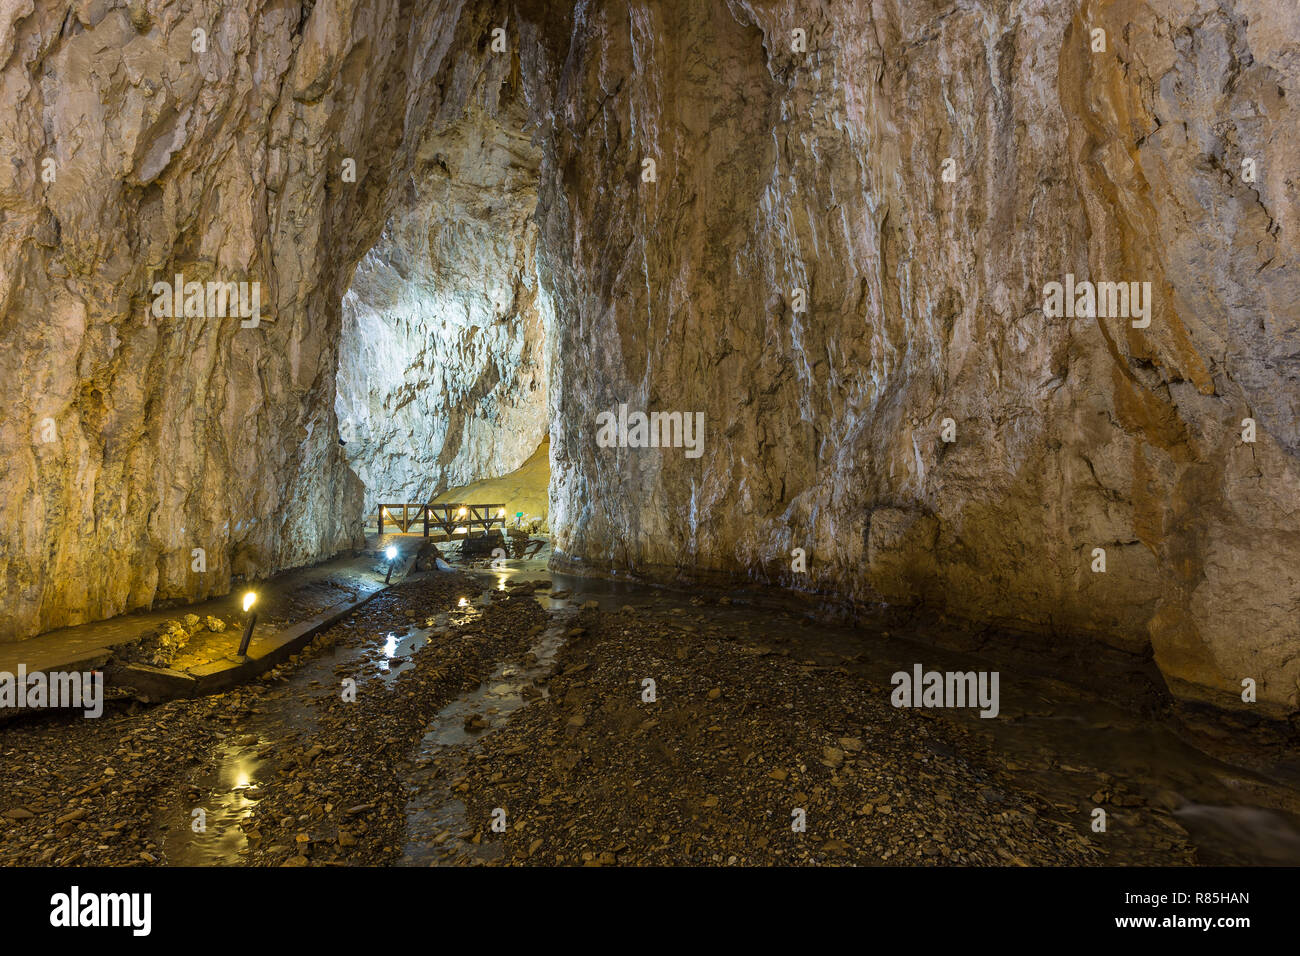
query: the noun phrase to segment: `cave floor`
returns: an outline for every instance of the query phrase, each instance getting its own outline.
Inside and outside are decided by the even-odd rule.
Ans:
[[[971,711],[892,708],[888,671],[913,660],[939,667],[972,659],[871,631],[832,626],[721,594],[663,592],[635,585],[546,574],[543,556],[413,575],[382,593],[259,681],[225,694],[152,706],[115,702],[98,721],[45,714],[0,728],[0,863],[329,865],[658,864],[1068,865],[1089,864],[1293,863],[1300,859],[1297,790],[1262,774],[1208,758],[1159,724],[1054,679],[1003,672],[1001,717],[984,721]],[[1092,832],[1092,810],[1107,809],[1107,831]],[[643,700],[647,677],[655,682],[655,701]]]

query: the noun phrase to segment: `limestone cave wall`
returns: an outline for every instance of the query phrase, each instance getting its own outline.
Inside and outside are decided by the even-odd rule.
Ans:
[[[55,627],[108,617],[166,598],[197,598],[229,591],[232,580],[312,561],[360,543],[362,486],[339,443],[334,407],[343,297],[357,262],[375,243],[413,167],[427,124],[474,105],[491,110],[501,87],[484,84],[480,43],[493,12],[468,3],[328,0],[313,3],[144,0],[19,1],[0,13],[0,320],[0,408],[0,639],[24,638]],[[167,318],[156,315],[155,283],[257,282],[261,308],[257,325],[201,298]]]
[[[1061,642],[1089,636],[1154,657],[1175,692],[1231,705],[1249,676],[1268,707],[1295,710],[1300,661],[1293,622],[1300,607],[1300,395],[1295,101],[1300,74],[1300,7],[1270,0],[864,0],[860,2],[416,3],[375,0],[222,4],[94,1],[8,5],[0,22],[0,139],[11,162],[0,164],[0,405],[0,584],[9,639],[174,596],[219,593],[232,578],[314,559],[356,541],[364,485],[412,494],[472,474],[491,455],[526,455],[539,422],[550,420],[551,523],[563,561],[595,571],[734,576],[869,601],[922,602]],[[151,284],[174,274],[262,282],[263,322],[149,317]],[[600,446],[597,417],[623,403],[633,410],[705,414],[704,453]],[[1046,286],[1067,279],[1151,283],[1150,320],[1061,316],[1044,307]],[[405,461],[370,455],[442,416],[445,426]],[[206,577],[191,572],[191,548],[207,547]],[[384,365],[368,349],[408,355]],[[337,172],[355,158],[355,183]]]
[[[559,550],[596,569],[735,574],[867,600],[924,601],[977,621],[1005,622],[1062,642],[1086,635],[1139,652],[1150,650],[1175,691],[1232,705],[1248,676],[1271,706],[1295,709],[1300,665],[1294,620],[1300,607],[1297,417],[1297,198],[1294,170],[1300,17],[1294,4],[1184,0],[950,3],[909,0],[793,5],[735,1],[715,4],[589,4],[574,21],[556,102],[550,176],[543,175],[543,257],[554,280],[557,319],[552,521]],[[599,448],[595,416],[618,403],[648,410],[705,411],[706,453],[692,460],[678,450]],[[1044,308],[1044,286],[1070,274],[1094,281],[1150,281],[1154,306],[1143,330],[1123,318],[1053,318]],[[1259,423],[1255,442],[1242,442],[1244,418]],[[793,548],[806,550],[807,573],[794,570]],[[1105,550],[1105,573],[1093,571],[1096,548]]]
[[[529,458],[547,434],[546,330],[554,318],[537,273],[535,212],[540,148],[533,142],[523,104],[515,97],[491,115],[478,108],[448,124],[431,126],[419,148],[412,173],[379,242],[361,259],[344,300],[336,405],[347,460],[366,488],[366,513],[373,513],[379,502],[432,502],[443,490],[515,471]]]

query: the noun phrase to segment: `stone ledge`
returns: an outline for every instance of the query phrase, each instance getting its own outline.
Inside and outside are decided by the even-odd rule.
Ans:
[[[313,637],[337,623],[388,588],[381,586],[354,601],[335,606],[313,617],[284,629],[268,637],[257,638],[250,647],[250,653],[244,658],[233,655],[182,671],[141,664],[113,666],[106,673],[106,687],[133,689],[145,702],[205,696],[227,690],[254,678],[287,659],[308,644]]]

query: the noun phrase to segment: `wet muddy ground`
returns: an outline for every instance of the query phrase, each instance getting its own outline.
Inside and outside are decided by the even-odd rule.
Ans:
[[[383,593],[262,680],[225,695],[159,705],[115,704],[97,721],[46,714],[0,727],[0,864],[493,865],[704,864],[1024,865],[1300,862],[1299,798],[1284,752],[1236,743],[1254,756],[1250,769],[1208,756],[1188,740],[1142,672],[1116,674],[1117,700],[1033,665],[1008,669],[989,648],[960,638],[916,643],[885,627],[845,627],[758,605],[740,593],[687,594],[546,574],[545,556],[415,576]],[[984,669],[1002,666],[1000,715],[982,720],[975,710],[895,708],[888,675],[921,662],[927,669]]]

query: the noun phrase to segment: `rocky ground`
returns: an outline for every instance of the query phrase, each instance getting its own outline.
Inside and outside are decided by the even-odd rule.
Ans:
[[[489,605],[476,598],[468,609],[458,608],[461,596],[476,592],[457,574],[417,582],[418,610],[408,607],[412,587],[402,588],[400,600],[388,600],[367,611],[356,627],[388,634],[425,621],[435,626],[431,641],[410,657],[412,667],[398,674],[387,687],[381,672],[359,679],[355,702],[346,702],[336,686],[317,698],[319,710],[315,732],[278,750],[279,772],[263,789],[246,829],[253,863],[300,865],[307,862],[382,863],[400,855],[403,846],[409,754],[438,710],[459,696],[477,688],[499,660],[523,655],[531,639],[543,630],[546,614],[527,589],[495,596]],[[358,677],[356,667],[349,662],[334,667],[337,677]]]
[[[112,708],[99,720],[45,716],[11,724],[0,731],[0,864],[119,864],[172,862],[162,850],[176,830],[187,828],[193,808],[209,808],[228,794],[205,792],[202,781],[230,748],[245,748],[258,760],[263,776],[241,791],[243,801],[255,807],[247,823],[250,863],[281,863],[284,859],[345,857],[356,863],[377,862],[400,844],[402,791],[393,767],[441,703],[475,686],[496,660],[515,651],[546,616],[532,597],[502,598],[476,616],[480,624],[445,630],[413,655],[419,660],[388,683],[384,679],[404,662],[384,659],[384,637],[453,610],[473,589],[461,575],[442,574],[403,583],[366,604],[355,617],[318,637],[307,649],[257,682],[229,693],[149,707],[132,704]],[[267,716],[288,710],[311,714],[311,739]],[[310,667],[340,673],[334,686],[301,678]],[[356,680],[356,702],[342,701],[343,677]]]
[[[1036,786],[1033,768],[1001,753],[977,724],[890,706],[888,689],[864,677],[855,656],[806,652],[798,641],[661,604],[606,610],[556,591],[549,613],[536,598],[549,585],[531,581],[488,592],[460,573],[434,573],[410,579],[374,599],[283,667],[232,693],[156,706],[118,705],[99,720],[48,718],[12,723],[0,738],[0,864],[177,864],[219,862],[280,866],[414,862],[566,864],[1055,864],[1193,862],[1194,852],[1174,818],[1096,768],[1078,767],[1075,800]],[[519,662],[521,707],[506,718],[496,706],[465,714],[463,746],[430,747],[425,734],[440,720],[463,720],[449,705],[470,696],[501,662]],[[411,810],[419,793],[447,794],[459,809],[454,821],[423,834],[441,856],[411,855]],[[544,631],[561,639],[554,667],[538,670],[534,646]],[[1096,804],[1110,808],[1110,834],[1091,834],[1089,811]],[[193,833],[193,812],[207,813],[205,834]],[[231,766],[249,768],[238,780],[220,776]],[[345,699],[346,680],[356,681],[355,700]]]
[[[669,613],[658,621],[628,607],[613,616],[584,610],[584,632],[565,646],[547,696],[483,742],[484,754],[461,784],[473,817],[487,821],[493,808],[507,808],[509,825],[503,837],[508,862],[579,864],[1082,864],[1106,862],[1109,852],[1105,837],[1088,835],[1087,783],[1078,806],[1058,804],[1026,787],[1011,766],[978,735],[928,712],[891,708],[888,689],[863,681],[849,661],[837,666],[804,659],[722,628],[700,628]],[[1154,807],[1121,814],[1161,834],[1146,849],[1150,862],[1187,862],[1191,854],[1172,818]],[[1101,773],[1092,786],[1101,802],[1127,802],[1123,789]],[[655,703],[643,699],[646,677],[655,681]]]

